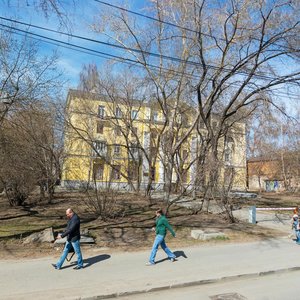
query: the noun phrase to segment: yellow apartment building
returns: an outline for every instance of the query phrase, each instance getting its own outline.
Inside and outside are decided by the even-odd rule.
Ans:
[[[66,156],[64,161],[62,179],[62,184],[67,187],[76,187],[89,185],[105,186],[109,185],[114,188],[126,190],[138,188],[143,189],[151,184],[152,189],[163,190],[165,179],[165,159],[168,154],[168,149],[164,149],[163,144],[160,139],[160,133],[165,127],[165,118],[158,104],[110,97],[76,90],[70,90],[67,97],[64,148]],[[232,131],[230,137],[220,141],[220,147],[224,160],[223,174],[226,178],[226,171],[233,168],[236,174],[232,189],[241,190],[246,190],[246,156],[245,123],[239,123]],[[192,187],[195,180],[195,166],[193,162],[197,155],[197,145],[200,141],[194,129],[178,152],[175,161],[179,161],[177,168],[172,175],[172,182],[181,181],[187,188]],[[188,117],[182,115],[178,121],[177,128],[182,125],[181,132],[187,131]],[[192,108],[186,108],[187,116],[192,113]]]

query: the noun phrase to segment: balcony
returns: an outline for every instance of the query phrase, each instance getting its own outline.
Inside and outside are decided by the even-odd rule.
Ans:
[[[93,149],[92,153],[93,157],[106,157],[107,155],[107,149],[97,150],[99,149]]]
[[[107,155],[107,146],[105,142],[100,141],[97,141],[93,142],[92,152],[92,156],[95,157],[106,157]]]

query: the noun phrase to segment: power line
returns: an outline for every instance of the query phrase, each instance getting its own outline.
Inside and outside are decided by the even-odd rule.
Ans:
[[[153,55],[160,57],[159,54],[157,54],[149,52],[144,52],[138,49],[131,48],[106,42],[93,39],[69,33],[67,33],[60,31],[44,27],[36,25],[23,22],[13,19],[2,17],[0,15],[0,19],[11,22],[39,29],[46,31],[55,33],[67,36],[72,38],[76,38],[92,42],[97,43],[104,45],[122,49],[124,50],[128,50],[139,53],[142,52],[146,54]]]
[[[132,65],[139,66],[137,67],[142,67],[140,62],[128,58],[124,58],[120,56],[114,55],[104,52],[92,49],[67,42],[62,41],[52,38],[41,35],[27,31],[21,29],[6,25],[0,23],[0,26],[7,28],[14,31],[18,31],[23,33],[23,36],[30,35],[38,37],[38,38],[33,37],[29,37],[31,38],[51,44],[59,46],[65,48],[92,55],[99,56],[105,58],[109,57],[114,60]],[[160,70],[164,70],[168,72],[172,72],[178,74],[184,75],[192,77],[201,77],[196,75],[182,72],[181,73],[177,71],[150,64],[146,64],[151,68],[155,68]],[[19,33],[15,32],[13,32],[17,34]]]
[[[154,21],[168,25],[178,28],[186,30],[198,34],[199,32],[195,30],[185,27],[169,22],[158,19],[150,16],[133,11],[120,6],[115,5],[102,1],[98,0],[94,0],[94,1],[104,5],[118,9],[141,17],[149,19],[153,21]],[[213,36],[208,34],[202,33],[205,36],[209,37],[213,37]]]
[[[36,36],[42,39],[46,39],[51,41],[63,44],[69,46],[75,47],[80,49],[89,51],[97,53],[104,55],[106,55],[113,58],[121,58],[121,57],[96,50],[74,44],[67,42],[62,41],[52,38],[48,37],[35,33],[18,28],[2,24],[0,24],[0,26],[17,31],[34,36]],[[128,58],[125,59],[133,63],[137,63],[137,62]]]
[[[75,47],[80,47],[80,46],[69,44],[70,46],[60,44],[63,42],[59,41],[56,42],[47,40],[46,41],[47,37],[38,38],[33,36],[28,36],[28,32],[26,32],[26,34],[19,32],[15,31],[17,30],[13,28],[2,24],[0,24],[0,26],[5,26],[9,28],[7,29],[5,28],[1,29],[8,32],[12,32],[12,33],[23,37],[27,37],[34,40],[45,43],[50,44],[55,46],[60,47],[67,49],[68,49],[82,53],[88,54],[107,59],[110,54],[107,54],[103,53],[102,55],[100,54],[88,52],[93,50],[86,48],[88,50],[82,50],[74,48]],[[110,58],[113,59],[117,60],[117,58]],[[126,63],[125,60],[124,63]]]
[[[75,51],[107,59],[108,57],[113,60],[131,65],[136,65],[134,66],[143,68],[138,61],[135,61],[128,58],[125,58],[96,50],[80,46],[70,43],[65,42],[55,39],[43,36],[16,28],[12,27],[2,24],[0,26],[6,27],[10,30],[14,30],[15,35],[16,34],[23,35],[15,31],[22,31],[24,37],[28,35],[34,35],[28,37],[30,38],[58,46]],[[147,64],[150,69],[156,69],[163,70],[164,73],[171,72],[177,75],[183,75],[188,76],[192,78],[200,78],[199,75],[184,73],[186,72],[181,72],[170,69],[160,67],[155,65]],[[286,96],[290,97],[294,95],[296,97],[295,100],[299,100],[298,95],[292,93],[288,94],[281,93],[281,95],[279,94],[280,92],[275,93],[272,91],[273,94],[279,96]],[[236,83],[231,85],[239,87]],[[245,88],[251,90],[248,86]],[[207,80],[212,81],[211,78]],[[39,38],[33,37],[38,36]]]
[[[40,26],[19,21],[13,19],[7,18],[0,16],[0,19],[7,21],[12,22],[19,24],[24,25],[42,30],[59,34],[67,36],[72,38],[76,38],[96,43],[121,49],[126,50],[132,51],[138,53],[145,54],[159,58],[162,58],[173,61],[186,63],[195,66],[202,66],[202,64],[194,61],[184,60],[176,57],[168,56],[138,49],[123,46],[110,43],[89,38],[64,32],[51,29]],[[264,75],[253,74],[253,76],[261,79],[270,80],[276,80],[277,78]],[[207,67],[216,70],[231,72],[233,70],[226,68],[222,68],[208,64]],[[236,71],[235,74],[245,75],[243,76],[249,75],[249,72],[243,71]],[[293,82],[288,84],[294,84]]]
[[[0,27],[8,28],[3,30],[13,30],[13,33],[25,36],[29,35],[29,39],[30,38],[51,44],[83,53],[100,57],[107,59],[108,57],[119,62],[125,63],[131,65],[138,67],[144,67],[139,62],[128,58],[124,58],[119,56],[96,50],[74,44],[67,42],[62,41],[52,38],[41,35],[27,31],[21,29],[6,25],[0,23]],[[170,69],[164,68],[150,64],[146,64],[150,69],[154,69],[163,70],[165,73],[170,72],[174,73],[176,75],[183,75],[188,76],[192,78],[200,78],[200,75],[191,74]],[[295,100],[299,100],[298,95],[294,94],[288,94],[289,98],[293,95],[298,98],[294,98]],[[287,94],[281,94],[275,93],[271,91],[274,95],[281,96],[287,96]],[[231,85],[239,87],[236,83]],[[249,87],[247,89],[251,90]],[[211,79],[208,81],[212,81]]]
[[[108,46],[121,49],[123,50],[127,50],[138,53],[149,55],[154,57],[167,59],[173,61],[179,62],[183,62],[195,65],[202,65],[199,63],[190,61],[186,61],[176,57],[170,56],[165,55],[151,52],[133,48],[119,45],[93,39],[82,36],[64,32],[44,27],[19,21],[14,19],[7,18],[0,16],[0,19],[11,22],[35,28],[42,30],[59,34],[67,36],[73,38],[75,38],[83,40]],[[214,68],[219,68],[212,66],[208,65],[209,67]]]
[[[191,32],[198,34],[201,33],[201,35],[215,39],[216,39],[216,37],[212,35],[194,30],[190,28],[178,25],[177,24],[161,20],[147,15],[139,13],[135,11],[127,9],[123,7],[111,4],[104,1],[96,0],[94,0],[94,1],[107,6],[124,11],[144,18],[149,19],[156,22],[164,24]],[[284,49],[290,50],[291,51],[295,51],[295,49],[282,45],[275,43],[273,44]],[[225,41],[226,43],[226,40],[222,38],[217,38],[217,40]],[[252,39],[260,42],[260,39],[256,38]]]

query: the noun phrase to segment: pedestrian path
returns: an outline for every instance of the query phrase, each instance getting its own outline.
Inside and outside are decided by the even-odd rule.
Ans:
[[[281,272],[291,270],[300,269],[299,253],[300,247],[289,239],[267,239],[263,241],[247,243],[214,245],[206,245],[194,247],[173,249],[179,260],[173,263],[166,259],[163,251],[159,250],[157,257],[157,264],[153,266],[145,266],[147,261],[150,251],[129,252],[118,253],[100,250],[96,251],[88,257],[84,257],[87,267],[81,270],[73,270],[74,265],[65,264],[65,268],[58,270],[53,269],[50,264],[58,258],[47,258],[18,261],[9,260],[0,262],[0,299],[97,299],[127,294],[127,295],[162,289],[215,282],[246,276],[260,276],[275,272]]]
[[[257,225],[260,226],[278,230],[286,233],[287,237],[292,232],[291,228],[291,224],[292,212],[290,214],[285,212],[286,213],[279,211],[270,211],[266,212],[262,211],[257,211],[256,216]],[[243,208],[238,210],[234,210],[233,213],[234,217],[240,220],[247,222],[249,221],[249,208]]]

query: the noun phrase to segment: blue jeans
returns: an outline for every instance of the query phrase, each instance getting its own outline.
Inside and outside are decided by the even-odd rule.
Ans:
[[[80,240],[76,240],[78,241],[72,242],[67,241],[64,248],[63,252],[59,260],[56,265],[57,268],[61,268],[68,254],[71,249],[71,247],[72,245],[77,256],[77,266],[79,267],[83,267],[83,261],[81,252],[80,247]]]
[[[153,264],[155,263],[155,258],[159,245],[161,246],[161,247],[165,252],[168,256],[169,259],[173,258],[177,258],[176,257],[172,251],[167,247],[165,242],[164,240],[164,236],[160,235],[156,235],[156,237],[153,244],[152,250],[150,255],[149,262]]]
[[[300,230],[296,230],[296,242],[299,243],[300,243]]]

